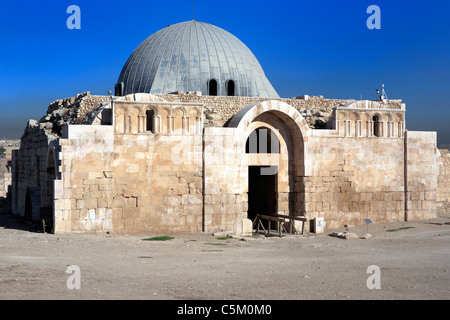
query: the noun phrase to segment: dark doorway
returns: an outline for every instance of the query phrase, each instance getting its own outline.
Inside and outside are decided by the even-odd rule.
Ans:
[[[277,210],[277,203],[276,199],[277,173],[269,175],[265,174],[266,170],[260,170],[263,168],[270,168],[270,166],[249,166],[248,173],[249,180],[248,199],[248,219],[254,221],[256,214],[271,215],[276,214]]]
[[[41,198],[41,191],[40,187],[32,186],[31,186],[27,188],[26,193],[25,201],[24,216],[26,220],[33,221],[39,221],[40,214]]]
[[[373,120],[373,136],[377,136],[376,137],[380,136],[379,127],[379,118],[378,116],[374,116],[372,120]]]
[[[153,122],[154,114],[154,110],[147,110],[146,113],[146,122],[147,120],[146,127],[146,131],[150,131],[150,132],[154,133]]]
[[[31,196],[29,188],[28,188],[26,192],[25,207],[24,215],[25,219],[31,221],[32,219],[32,203]]]

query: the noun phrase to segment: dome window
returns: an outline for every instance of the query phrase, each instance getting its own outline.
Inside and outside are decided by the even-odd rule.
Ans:
[[[210,79],[208,82],[208,94],[211,96],[217,96],[218,90],[217,85],[217,81],[214,79]]]
[[[228,80],[226,84],[227,90],[227,95],[230,96],[235,96],[235,84],[233,80]]]

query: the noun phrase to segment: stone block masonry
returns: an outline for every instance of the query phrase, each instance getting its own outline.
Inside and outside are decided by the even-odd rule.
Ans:
[[[362,224],[364,217],[379,222],[428,219],[440,212],[448,212],[448,153],[436,150],[436,133],[404,132],[404,107],[397,101],[382,105],[378,102],[334,100],[317,97],[263,101],[259,98],[198,96],[192,93],[162,95],[134,94],[112,101],[85,94],[53,104],[41,122],[30,121],[24,133],[20,150],[15,150],[12,165],[12,206],[14,214],[35,216],[37,205],[41,213],[50,211],[56,233],[80,232],[155,233],[228,231],[238,234],[248,234],[251,227],[248,213],[255,214],[255,193],[249,187],[267,180],[270,185],[258,191],[266,194],[258,199],[273,198],[269,214],[304,216],[311,221],[317,217],[324,217],[327,229]],[[272,132],[270,144],[278,142],[279,148],[272,153],[254,152],[247,148],[248,138],[254,131],[261,142],[261,127]],[[307,115],[317,113],[328,113],[333,126],[324,130],[314,129]],[[272,179],[259,178],[251,166],[277,168]],[[28,196],[40,192],[40,201],[33,202],[36,196]]]
[[[439,149],[439,155],[438,160],[439,168],[438,185],[436,199],[436,206],[437,214],[450,214],[450,154],[449,150],[445,149]],[[431,199],[432,195],[427,193],[425,196]]]
[[[339,107],[356,100],[350,99],[325,99],[321,96],[311,96],[305,99],[305,96],[294,98],[278,98],[272,99],[252,97],[212,96],[205,96],[199,95],[195,92],[188,93],[186,92],[178,92],[174,94],[157,95],[166,101],[171,102],[192,102],[204,104],[205,116],[205,127],[216,126],[221,127],[243,108],[249,105],[258,103],[269,100],[280,101],[287,103],[299,111],[307,119],[309,124],[312,128],[316,127],[316,120],[321,119],[326,123],[332,115],[333,108]],[[401,109],[401,100],[391,100],[383,106],[387,109]]]

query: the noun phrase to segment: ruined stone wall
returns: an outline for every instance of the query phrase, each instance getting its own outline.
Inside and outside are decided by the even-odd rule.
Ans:
[[[23,216],[25,211],[26,192],[29,188],[33,188],[34,192],[40,196],[40,203],[37,199],[32,205],[35,213],[34,218],[39,218],[40,212],[40,207],[51,207],[48,197],[53,193],[53,189],[49,194],[48,187],[53,188],[52,183],[49,184],[47,161],[48,148],[51,141],[57,141],[60,137],[64,126],[68,124],[81,123],[86,115],[94,109],[110,100],[110,97],[104,96],[91,96],[89,92],[85,92],[74,97],[54,101],[48,107],[46,115],[42,117],[39,121],[33,120],[29,120],[21,138],[21,142],[20,149],[13,153],[12,166],[11,207],[14,214]]]
[[[180,92],[176,94],[171,94],[157,95],[166,101],[173,102],[190,102],[203,103],[205,106],[205,126],[222,126],[233,116],[246,106],[268,100],[267,98],[249,97],[203,96],[199,96],[194,92],[192,93]],[[312,128],[322,126],[315,121],[319,120],[324,123],[331,117],[332,109],[336,107],[342,106],[349,102],[356,101],[352,99],[325,99],[321,96],[311,96],[305,99],[303,96],[296,98],[271,98],[270,100],[282,101],[290,105],[299,111],[305,118]],[[383,106],[387,109],[401,109],[401,100],[391,100]]]
[[[61,180],[55,184],[56,201],[55,206],[56,232],[98,232],[113,231],[119,233],[165,232],[184,232],[201,231],[203,223],[203,200],[201,106],[192,104],[184,106],[162,103],[151,104],[141,103],[136,105],[127,101],[117,101],[114,110],[114,125],[68,125],[60,141],[62,165]],[[153,112],[153,117],[147,120],[148,111]]]
[[[0,163],[0,197],[2,197],[6,198],[8,192],[8,188],[11,183],[11,174],[10,167],[8,167],[2,163],[1,165]]]
[[[0,214],[5,213],[10,213],[11,209],[10,198],[10,188],[12,175],[10,169],[10,167],[6,167],[8,166],[2,164],[0,167]]]
[[[112,99],[107,96],[96,96],[90,95],[90,92],[84,92],[73,97],[57,100],[51,103],[48,107],[46,115],[39,120],[40,123],[45,124],[46,128],[51,130],[54,134],[61,135],[62,127],[68,124],[82,124],[86,116],[96,108],[110,101]]]
[[[439,149],[440,156],[439,164],[438,188],[437,193],[436,206],[437,214],[450,214],[450,154],[449,150],[445,149]]]
[[[40,189],[42,195],[46,194],[47,172],[47,155],[49,142],[59,137],[45,127],[45,124],[40,124],[33,120],[29,120],[27,126],[21,139],[21,144],[20,149],[13,151],[13,156],[11,172],[12,172],[11,201],[11,207],[13,214],[23,216],[25,211],[25,204],[27,189],[32,188]],[[32,204],[38,207],[33,209],[39,211],[39,207],[46,201],[43,196],[40,203]]]

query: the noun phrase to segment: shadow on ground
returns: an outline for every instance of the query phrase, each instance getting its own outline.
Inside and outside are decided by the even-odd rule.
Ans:
[[[30,232],[38,233],[42,233],[42,230],[40,226],[24,219],[23,217],[17,216],[10,214],[0,214],[0,228],[7,229],[13,229]]]

